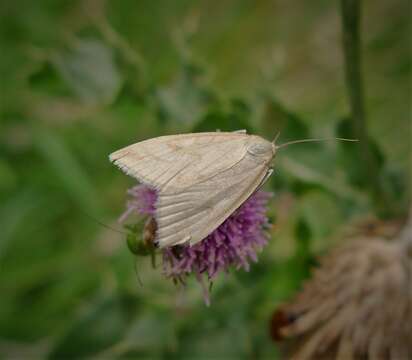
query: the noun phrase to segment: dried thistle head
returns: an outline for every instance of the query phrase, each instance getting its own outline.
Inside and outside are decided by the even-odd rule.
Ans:
[[[312,279],[306,283],[303,289],[292,302],[283,306],[274,313],[271,326],[273,340],[284,340],[284,350],[288,358],[301,360],[308,359],[383,359],[406,360],[412,358],[412,260],[403,241],[389,241],[376,237],[360,237],[334,250],[322,260]]]

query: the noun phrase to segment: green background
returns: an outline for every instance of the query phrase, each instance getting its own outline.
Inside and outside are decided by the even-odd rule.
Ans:
[[[336,243],[348,223],[372,214],[393,218],[405,215],[409,204],[410,124],[410,11],[407,1],[363,1],[362,45],[367,121],[371,147],[379,167],[380,201],[370,195],[371,184],[363,177],[368,166],[360,160],[357,144],[326,143],[301,145],[282,150],[276,157],[275,172],[266,188],[275,193],[268,212],[274,224],[269,243],[249,272],[239,271],[220,276],[213,286],[211,307],[204,306],[200,286],[193,280],[183,292],[162,276],[161,266],[152,269],[148,258],[137,258],[138,271],[144,285],[138,285],[134,258],[128,250],[123,235],[102,226],[96,220],[122,231],[117,219],[125,208],[126,190],[135,183],[108,162],[108,153],[143,139],[165,134],[209,130],[236,130],[244,127],[271,140],[281,130],[280,142],[307,137],[351,136],[343,62],[339,2],[326,0],[298,1],[229,0],[213,1],[102,1],[3,0],[0,4],[0,358],[93,358],[202,359],[273,359],[278,353],[277,346],[269,339],[268,322],[277,305],[291,297],[308,275],[316,257]]]

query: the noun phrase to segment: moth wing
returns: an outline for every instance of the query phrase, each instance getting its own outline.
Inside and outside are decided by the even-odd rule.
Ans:
[[[192,245],[202,240],[219,226],[245,201],[249,198],[264,180],[269,169],[268,164],[272,156],[270,153],[263,158],[257,158],[249,153],[233,166],[202,182],[192,186],[172,195],[159,193],[156,207],[156,215],[157,229],[156,240],[161,248],[188,242]]]
[[[229,168],[241,160],[246,154],[249,135],[244,133],[222,132],[212,132],[164,136],[147,140],[129,146],[110,154],[110,160],[128,174],[136,178],[140,181],[155,188],[160,191],[171,193],[189,187]]]

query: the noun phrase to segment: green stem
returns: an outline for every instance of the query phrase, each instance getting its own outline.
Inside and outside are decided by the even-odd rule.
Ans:
[[[355,137],[360,141],[359,145],[360,159],[365,164],[364,169],[364,177],[372,187],[372,189],[375,200],[381,202],[381,190],[378,173],[378,165],[371,151],[366,120],[364,101],[364,88],[362,76],[361,55],[361,36],[360,32],[361,24],[361,0],[341,0],[341,8],[342,28],[344,59],[344,64],[347,92],[349,100],[352,125]]]

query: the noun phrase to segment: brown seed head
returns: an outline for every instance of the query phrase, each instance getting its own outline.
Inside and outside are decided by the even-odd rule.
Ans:
[[[307,359],[384,359],[403,360],[412,359],[412,261],[401,241],[394,240],[388,241],[378,237],[369,238],[363,237],[351,241],[333,251],[321,261],[321,265],[314,273],[313,278],[306,283],[303,289],[292,302],[283,306],[280,311],[276,312],[272,320],[272,336],[276,339],[288,339],[287,358],[302,360]]]

